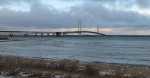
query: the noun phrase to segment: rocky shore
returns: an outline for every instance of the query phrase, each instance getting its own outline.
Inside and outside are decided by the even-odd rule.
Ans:
[[[77,60],[73,60],[63,59],[61,60],[57,59],[53,59],[35,58],[20,57],[12,56],[2,56],[1,54],[0,59],[0,78],[150,78],[150,68],[149,66],[135,65],[116,64],[98,63],[93,63],[81,62]]]

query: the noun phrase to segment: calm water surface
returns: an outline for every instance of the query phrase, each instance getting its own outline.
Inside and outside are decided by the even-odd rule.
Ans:
[[[139,64],[150,65],[150,37],[53,37],[49,38],[31,38],[20,41],[12,41],[0,42],[0,54],[5,54],[21,56],[34,57],[52,58],[56,58],[63,59],[61,58],[77,59],[83,61],[87,61],[92,62],[94,61],[99,62],[118,63],[137,64]]]

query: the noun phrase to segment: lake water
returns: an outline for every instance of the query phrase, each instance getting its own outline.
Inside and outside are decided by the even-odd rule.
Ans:
[[[150,65],[150,37],[121,37],[113,36],[115,37],[107,36],[105,37],[59,37],[39,38],[31,38],[25,39],[21,41],[6,41],[0,42],[0,54],[23,56],[32,57],[54,58],[63,59],[61,58],[77,59],[82,61],[95,62],[99,62],[118,63],[133,64],[137,64]]]

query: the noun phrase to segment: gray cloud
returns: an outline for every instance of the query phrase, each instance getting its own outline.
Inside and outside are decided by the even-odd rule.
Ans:
[[[150,0],[137,0],[138,5],[139,5],[144,8],[150,8]]]
[[[12,26],[23,27],[41,27],[47,28],[54,27],[74,27],[80,19],[82,21],[83,25],[88,27],[95,26],[98,24],[103,26],[106,27],[114,27],[114,28],[119,26],[120,27],[132,27],[138,30],[144,26],[145,27],[149,27],[150,24],[149,19],[150,21],[150,16],[147,16],[139,14],[136,12],[131,11],[115,10],[111,10],[103,6],[102,5],[102,4],[106,4],[110,5],[113,4],[118,1],[123,1],[121,0],[79,0],[83,3],[81,5],[69,7],[71,8],[70,11],[66,12],[61,12],[56,9],[52,6],[49,6],[49,7],[41,3],[40,0],[0,0],[0,6],[7,5],[8,5],[14,2],[24,2],[29,4],[30,6],[30,10],[29,12],[15,11],[11,10],[8,8],[4,8],[0,10],[0,25],[4,25],[12,27]],[[144,8],[149,8],[149,0],[136,0],[134,4],[132,5],[137,5]],[[133,0],[127,0],[129,2]],[[66,1],[70,1],[70,0],[63,0]],[[75,1],[76,0],[72,0],[71,1]]]

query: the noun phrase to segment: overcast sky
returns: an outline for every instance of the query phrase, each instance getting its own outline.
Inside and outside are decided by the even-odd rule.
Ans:
[[[21,28],[33,30],[36,29],[41,29],[41,27],[43,31],[44,29],[57,28],[68,28],[76,27],[77,23],[81,21],[83,27],[92,28],[96,27],[98,25],[102,28],[101,32],[108,34],[146,34],[150,35],[150,0],[0,0],[0,30],[15,29],[19,29]]]

